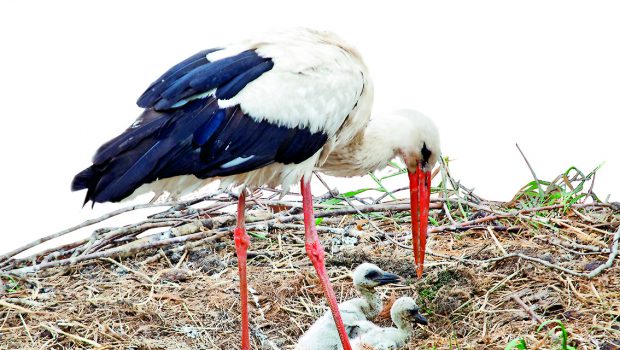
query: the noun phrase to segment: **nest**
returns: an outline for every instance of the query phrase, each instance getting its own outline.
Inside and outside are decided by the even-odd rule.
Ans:
[[[408,349],[503,349],[509,344],[525,344],[532,349],[618,349],[620,345],[620,267],[617,260],[620,235],[620,212],[617,205],[600,201],[589,191],[574,191],[573,195],[557,197],[554,187],[543,196],[524,188],[511,203],[487,202],[445,175],[431,203],[431,221],[424,279],[417,280],[410,245],[409,202],[397,197],[401,190],[387,191],[378,178],[383,195],[365,198],[362,191],[340,194],[333,191],[315,199],[319,233],[326,251],[326,265],[339,301],[356,296],[348,273],[361,262],[371,262],[403,277],[403,283],[380,288],[387,307],[376,322],[389,326],[389,304],[404,294],[416,298],[430,324],[416,329],[408,344]],[[13,349],[235,349],[240,345],[240,314],[236,255],[231,232],[236,218],[224,209],[236,205],[234,193],[218,192],[184,202],[152,204],[126,208],[53,235],[49,239],[127,211],[156,206],[166,207],[162,212],[125,227],[98,230],[83,240],[18,259],[14,256],[47,240],[41,239],[0,258],[0,348]],[[280,194],[277,190],[261,189],[248,198],[248,229],[252,236],[248,265],[251,340],[253,349],[292,349],[301,333],[327,310],[326,302],[305,251],[300,199],[293,194],[288,201],[273,199]],[[164,231],[147,235],[154,227]],[[581,181],[576,176],[566,181]]]

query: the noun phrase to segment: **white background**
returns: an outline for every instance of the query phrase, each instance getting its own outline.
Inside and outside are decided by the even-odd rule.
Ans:
[[[514,145],[518,141],[541,179],[551,179],[573,164],[587,172],[606,161],[595,182],[598,195],[617,200],[620,192],[616,177],[620,172],[618,125],[620,106],[620,7],[616,1],[435,1],[398,3],[385,1],[333,1],[279,2],[262,0],[249,2],[221,1],[104,1],[97,3],[78,1],[4,1],[0,6],[0,57],[1,149],[2,218],[0,254],[32,240],[119,207],[116,203],[81,209],[83,193],[70,193],[69,186],[73,175],[90,164],[90,158],[99,145],[126,128],[140,112],[134,101],[153,80],[175,63],[196,52],[272,28],[306,26],[335,31],[362,51],[376,84],[375,114],[400,107],[413,107],[434,118],[442,133],[443,153],[451,157],[453,174],[488,199],[508,200],[531,176]],[[337,182],[341,190],[361,187],[361,181]]]

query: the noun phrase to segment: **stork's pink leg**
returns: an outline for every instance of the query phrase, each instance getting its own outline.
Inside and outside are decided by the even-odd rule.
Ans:
[[[245,225],[245,190],[242,190],[239,196],[237,214],[237,225],[234,231],[234,238],[238,263],[240,288],[241,310],[241,327],[242,331],[241,340],[241,350],[250,350],[249,337],[248,301],[246,265],[247,267],[247,250],[250,244],[250,239],[246,232]]]
[[[351,346],[337,305],[336,297],[328,277],[324,262],[324,250],[320,243],[315,225],[315,220],[313,210],[313,201],[309,179],[307,183],[303,177],[301,183],[301,191],[303,199],[303,206],[305,230],[305,243],[307,254],[311,261],[316,271],[328,301],[344,350],[351,350]]]

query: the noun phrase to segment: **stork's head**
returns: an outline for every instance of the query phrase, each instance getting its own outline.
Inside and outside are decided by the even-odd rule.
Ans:
[[[393,112],[392,118],[396,119],[399,126],[395,129],[392,132],[397,145],[396,154],[402,158],[411,174],[419,169],[430,172],[438,160],[441,152],[440,147],[440,139],[438,130],[432,120],[423,114],[414,110],[404,109]]]
[[[354,285],[358,288],[371,289],[386,284],[399,282],[400,278],[398,275],[386,272],[375,265],[370,263],[361,263],[353,272],[352,277]]]
[[[406,328],[410,327],[414,324],[418,324],[427,325],[428,322],[424,316],[420,314],[420,310],[414,300],[410,297],[401,297],[395,301],[390,310],[391,318],[398,328]]]
[[[412,239],[414,256],[418,278],[422,276],[424,261],[430,199],[431,172],[441,154],[439,132],[434,123],[426,116],[416,111],[410,110],[400,110],[391,115],[398,127],[393,130],[393,142],[396,146],[395,154],[402,158],[407,167],[409,174],[412,227]]]

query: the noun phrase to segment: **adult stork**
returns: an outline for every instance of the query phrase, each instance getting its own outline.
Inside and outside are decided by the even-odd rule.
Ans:
[[[298,29],[261,36],[238,43],[200,52],[172,67],[148,87],[136,103],[145,111],[126,131],[101,146],[95,154],[92,165],[75,176],[71,190],[87,189],[85,202],[116,202],[149,189],[164,190],[177,195],[215,178],[221,178],[223,186],[242,185],[253,187],[264,185],[281,186],[285,190],[300,181],[304,215],[306,251],[319,277],[335,320],[344,349],[351,349],[337,306],[337,302],[324,265],[324,253],[315,229],[310,181],[312,171],[317,170],[337,176],[356,176],[384,167],[394,157],[403,158],[409,173],[414,254],[418,275],[422,273],[430,191],[430,172],[440,153],[438,132],[431,121],[418,113],[405,110],[370,121],[373,87],[366,67],[357,50],[332,33],[307,29]],[[250,241],[244,227],[245,196],[242,190],[238,203],[238,220],[234,235],[239,268],[242,315],[242,349],[249,349],[249,334],[247,300],[246,253]]]

